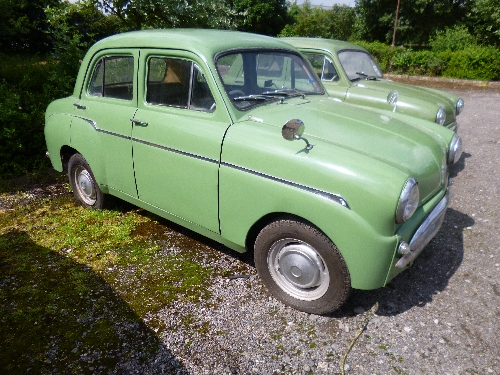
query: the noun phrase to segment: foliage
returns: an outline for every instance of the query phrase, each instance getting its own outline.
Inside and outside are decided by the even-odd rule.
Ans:
[[[469,33],[468,29],[464,26],[455,26],[452,28],[447,28],[443,31],[437,31],[435,36],[430,39],[429,43],[433,50],[437,52],[450,51],[459,51],[465,48],[470,48],[476,46],[476,42],[473,36]]]
[[[0,0],[0,49],[2,52],[15,51],[21,51],[33,53],[47,53],[51,48],[50,38],[46,32],[48,28],[44,11],[46,7],[58,5],[59,0]]]
[[[301,8],[294,3],[289,10],[289,17],[293,19],[293,23],[288,25],[281,31],[280,36],[301,36],[316,37],[347,40],[350,39],[354,29],[355,19],[355,13],[354,9],[348,6],[334,5],[329,11],[318,7],[312,7],[308,0],[306,0]]]
[[[123,28],[130,30],[139,30],[145,28],[176,28],[196,27],[229,29],[235,29],[239,24],[239,17],[243,16],[230,7],[224,0],[193,0],[189,1],[181,0],[102,0],[99,3],[102,10],[106,13],[117,17],[121,22]]]
[[[467,15],[467,23],[478,41],[483,44],[496,46],[500,49],[500,0],[474,0]]]
[[[428,42],[430,36],[435,34],[437,30],[452,26],[465,19],[468,0],[408,0],[401,2],[396,40],[396,44],[424,44]],[[382,0],[378,1],[366,0],[357,0],[356,9],[358,20],[356,27],[357,37],[369,41],[391,42],[392,38],[397,2],[393,0]]]
[[[31,170],[37,169],[46,165],[46,159],[44,155],[45,143],[43,131],[44,119],[44,110],[53,97],[46,89],[46,81],[54,67],[54,62],[41,61],[37,58],[23,55],[12,57],[1,54],[0,59],[0,75],[3,79],[0,83],[0,142],[2,146],[0,150],[0,178],[7,178],[16,176]]]
[[[232,14],[237,15],[237,29],[241,31],[247,31],[267,35],[276,36],[285,26],[288,19],[286,0],[270,0],[266,1],[258,0],[226,0],[225,2],[227,7],[232,10]]]
[[[372,53],[381,66],[382,70],[388,73],[415,75],[438,76],[462,79],[491,80],[500,80],[500,67],[498,64],[500,57],[500,51],[493,47],[480,47],[476,46],[463,49],[459,51],[433,51],[429,50],[415,51],[401,47],[391,50],[389,46],[384,47],[377,43],[358,43]]]
[[[443,76],[448,77],[468,79],[489,80],[500,80],[500,66],[497,61],[500,61],[500,51],[493,47],[472,47],[457,52],[451,53],[450,59],[448,63],[443,69]]]

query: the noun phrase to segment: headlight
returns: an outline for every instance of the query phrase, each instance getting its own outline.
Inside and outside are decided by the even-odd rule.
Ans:
[[[446,114],[444,108],[440,107],[438,111],[437,110],[436,119],[436,123],[440,125],[444,125],[444,124],[446,120]]]
[[[414,178],[409,178],[406,183],[400,196],[399,201],[397,208],[396,215],[396,219],[397,223],[403,223],[409,220],[416,210],[418,206],[419,200],[419,191],[418,184]]]
[[[462,142],[460,137],[456,134],[455,134],[450,144],[449,148],[448,159],[447,161],[449,165],[452,165],[456,163],[460,159],[462,152]]]
[[[456,115],[458,116],[462,111],[464,107],[464,100],[461,98],[459,98],[456,104]]]

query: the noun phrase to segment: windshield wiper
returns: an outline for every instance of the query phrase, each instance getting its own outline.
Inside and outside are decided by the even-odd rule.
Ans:
[[[253,95],[253,94],[251,95],[241,96],[233,98],[234,101],[264,101],[270,98],[268,97],[270,96],[258,95]]]
[[[377,77],[375,76],[370,76],[366,74],[363,72],[356,72],[356,74],[360,76],[366,80],[377,80]],[[359,77],[352,80],[353,81],[357,79],[362,79]]]
[[[305,97],[305,94],[295,89],[276,89],[278,90],[266,91],[261,94],[262,95],[274,96],[293,97],[300,96]]]

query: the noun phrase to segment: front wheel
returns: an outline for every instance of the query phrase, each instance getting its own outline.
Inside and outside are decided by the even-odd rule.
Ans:
[[[315,314],[324,314],[332,312],[340,307],[349,296],[351,289],[349,272],[342,256],[335,245],[321,232],[317,229],[304,223],[293,220],[284,219],[273,222],[264,228],[259,234],[255,242],[255,262],[257,270],[264,284],[273,295],[284,303],[298,310]]]
[[[83,206],[91,208],[100,209],[104,207],[105,195],[100,189],[96,181],[92,171],[86,160],[82,155],[77,153],[77,154],[72,155],[68,163],[68,175],[70,184],[77,199],[81,202]]]

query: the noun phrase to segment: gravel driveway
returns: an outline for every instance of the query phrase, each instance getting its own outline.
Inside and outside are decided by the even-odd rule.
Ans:
[[[172,246],[162,248],[162,252],[169,253],[184,249],[196,252],[201,265],[221,270],[209,282],[210,297],[196,301],[182,297],[170,307],[143,315],[145,327],[141,330],[129,322],[119,325],[124,332],[134,332],[137,337],[135,344],[124,340],[116,369],[103,366],[103,353],[96,349],[92,355],[82,354],[81,364],[89,363],[82,374],[260,374],[389,374],[495,374],[500,375],[500,190],[500,87],[463,86],[450,83],[430,82],[439,87],[458,94],[465,99],[465,110],[459,117],[459,131],[464,143],[464,154],[453,172],[452,202],[442,228],[409,270],[396,277],[387,287],[373,291],[355,291],[342,309],[329,316],[309,315],[284,306],[269,295],[258,278],[250,255],[236,253],[164,221],[153,226],[159,237],[168,235]],[[151,355],[144,348],[148,341],[160,342],[158,351]],[[55,367],[45,374],[59,373]]]
[[[447,89],[465,98],[466,108],[460,117],[459,133],[464,141],[464,155],[453,171],[452,202],[441,230],[411,268],[396,278],[385,288],[373,291],[355,291],[343,309],[330,316],[308,315],[286,307],[268,295],[258,278],[249,256],[241,256],[212,244],[200,244],[207,253],[207,263],[224,268],[237,277],[214,279],[211,288],[212,300],[201,304],[181,303],[147,318],[164,328],[158,332],[162,345],[156,357],[139,366],[142,373],[237,374],[340,374],[344,355],[352,348],[346,357],[344,371],[348,374],[500,374],[500,208],[500,89],[452,86]],[[186,315],[191,318],[190,328],[178,329]],[[139,369],[135,363],[129,370]]]

